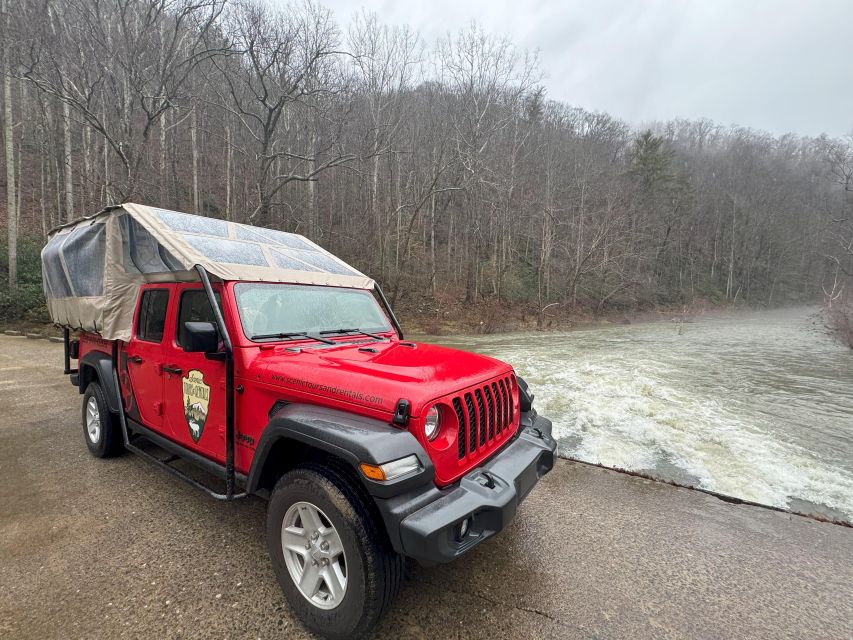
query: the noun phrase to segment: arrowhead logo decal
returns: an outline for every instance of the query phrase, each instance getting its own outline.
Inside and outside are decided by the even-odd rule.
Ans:
[[[190,370],[186,376],[182,378],[184,409],[185,416],[192,440],[197,443],[201,437],[208,413],[210,393],[210,386],[204,383],[203,373],[198,370]]]

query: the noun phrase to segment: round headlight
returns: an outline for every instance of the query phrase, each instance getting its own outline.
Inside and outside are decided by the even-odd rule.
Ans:
[[[424,431],[427,439],[431,441],[435,439],[439,433],[440,417],[440,412],[437,406],[434,406],[427,412],[424,423]]]

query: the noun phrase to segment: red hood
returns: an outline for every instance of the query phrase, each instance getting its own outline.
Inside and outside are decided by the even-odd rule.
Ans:
[[[344,344],[340,346],[304,345],[297,351],[293,345],[280,345],[258,351],[250,367],[259,380],[288,388],[391,413],[399,399],[406,398],[411,404],[411,416],[417,418],[426,404],[440,397],[512,371],[509,365],[494,358],[430,344],[392,341],[388,342],[367,341],[359,344]]]

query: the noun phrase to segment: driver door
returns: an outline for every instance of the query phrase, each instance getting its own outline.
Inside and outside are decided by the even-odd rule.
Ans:
[[[187,284],[177,286],[177,311],[164,354],[164,388],[165,412],[172,438],[184,447],[223,463],[225,457],[225,360],[209,359],[205,353],[184,351],[181,334],[184,322],[216,322],[205,291],[200,285]],[[215,296],[221,307],[218,291]]]

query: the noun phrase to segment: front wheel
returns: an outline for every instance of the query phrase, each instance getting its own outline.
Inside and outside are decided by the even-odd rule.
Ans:
[[[399,589],[403,572],[403,559],[389,547],[386,537],[369,510],[368,498],[342,476],[326,467],[315,466],[293,470],[281,477],[274,490],[268,507],[267,539],[271,560],[279,582],[291,608],[311,631],[331,639],[357,638],[366,634],[378,620]]]

